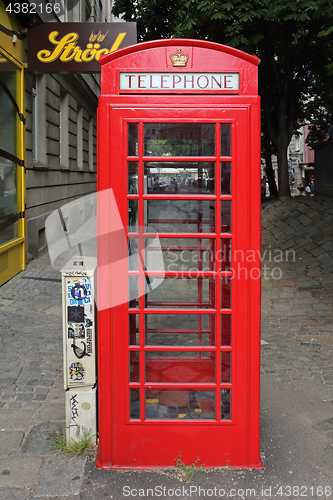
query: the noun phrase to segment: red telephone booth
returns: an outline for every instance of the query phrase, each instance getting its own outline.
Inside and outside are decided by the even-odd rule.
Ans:
[[[98,114],[98,189],[99,193],[98,224],[99,364],[99,450],[97,463],[99,467],[131,468],[174,465],[179,451],[185,463],[192,463],[198,457],[207,466],[260,467],[259,430],[260,295],[260,103],[257,93],[257,58],[229,47],[205,41],[174,39],[142,43],[119,50],[102,58],[102,85]]]

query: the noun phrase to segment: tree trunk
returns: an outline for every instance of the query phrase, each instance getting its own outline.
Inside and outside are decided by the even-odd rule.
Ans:
[[[270,193],[270,196],[278,196],[278,193],[276,184],[274,176],[274,172],[272,164],[271,153],[266,151],[265,156],[266,170],[268,181]]]
[[[278,194],[279,198],[290,197],[289,173],[287,155],[287,146],[279,146],[277,151],[278,171]]]

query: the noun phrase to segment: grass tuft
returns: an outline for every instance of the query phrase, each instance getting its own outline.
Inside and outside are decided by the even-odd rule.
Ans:
[[[64,432],[60,431],[51,435],[51,443],[48,449],[55,450],[60,450],[61,453],[66,454],[72,454],[76,456],[82,453],[88,449],[92,446],[92,437],[89,432],[86,432],[83,437],[76,441],[72,438],[70,443],[67,442]]]
[[[176,461],[176,466],[179,470],[183,479],[187,481],[194,479],[194,476],[201,470],[202,470],[205,464],[204,464],[200,466],[197,465],[200,460],[199,456],[196,460],[195,460],[193,464],[186,466],[184,462],[182,460],[182,455],[179,451],[178,457],[174,460]]]

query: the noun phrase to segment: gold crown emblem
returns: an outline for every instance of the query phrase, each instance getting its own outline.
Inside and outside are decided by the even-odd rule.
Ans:
[[[96,34],[93,33],[95,32],[92,32],[89,38],[89,42],[96,42],[100,43],[104,41],[108,33],[107,31],[105,34],[100,33],[102,32],[100,31]]]
[[[172,62],[173,67],[185,67],[187,63],[189,56],[189,54],[185,53],[181,53],[182,48],[178,47],[177,51],[177,55],[176,53],[172,53],[170,56],[170,58]]]

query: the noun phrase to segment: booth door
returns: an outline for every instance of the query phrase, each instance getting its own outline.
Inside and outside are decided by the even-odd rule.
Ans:
[[[112,410],[110,426],[112,464],[116,466],[133,466],[172,465],[180,452],[187,463],[192,463],[198,456],[205,465],[247,464],[251,462],[250,412],[258,412],[258,387],[250,385],[249,360],[249,295],[246,253],[250,245],[249,222],[249,108],[236,109],[155,109],[143,110],[117,109],[111,111],[111,183],[126,230],[128,258],[118,263],[117,278],[110,276],[111,290],[114,297],[124,292],[129,300],[112,308],[111,400]]]

